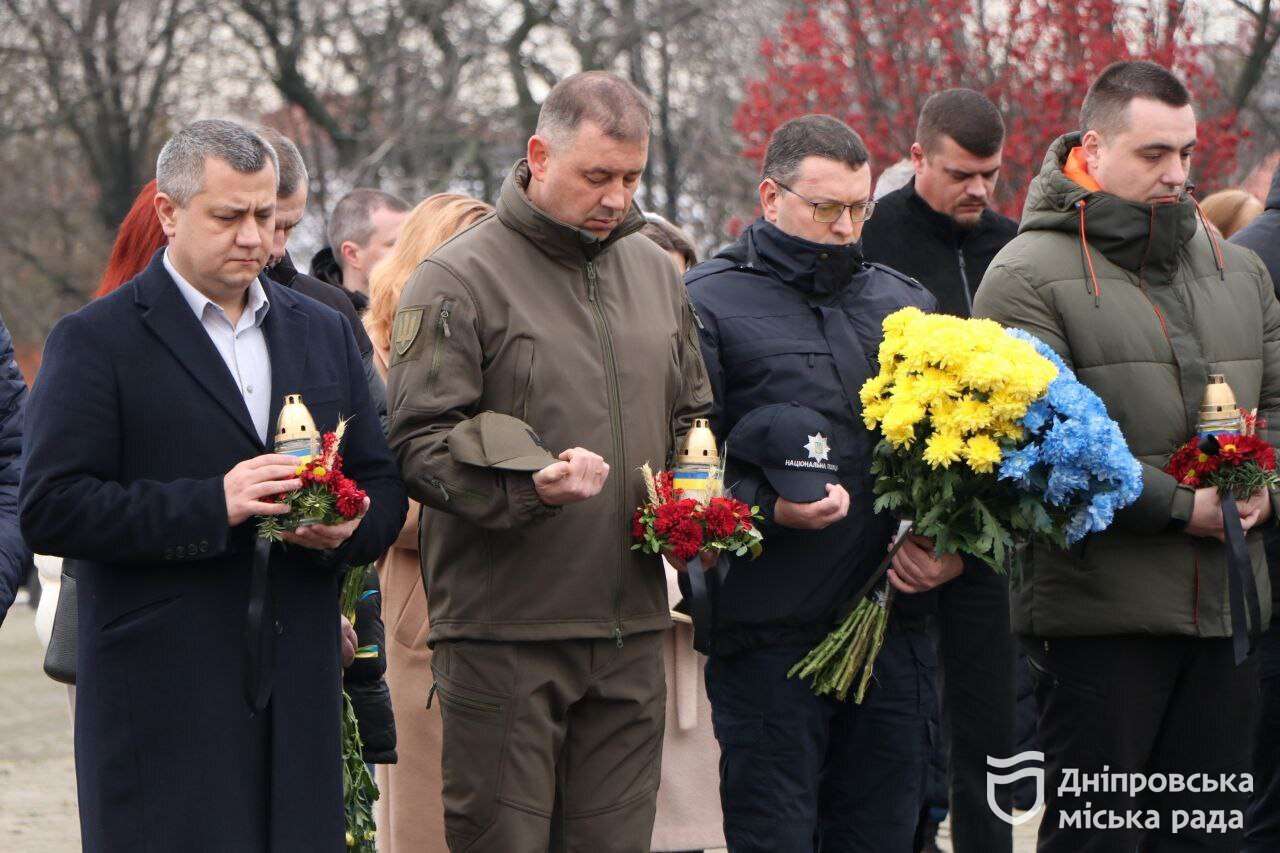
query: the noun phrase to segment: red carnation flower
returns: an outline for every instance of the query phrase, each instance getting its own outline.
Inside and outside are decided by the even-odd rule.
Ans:
[[[702,514],[702,519],[711,538],[716,539],[723,539],[733,534],[738,526],[739,520],[728,502],[721,498],[716,498],[711,500]]]
[[[679,558],[687,561],[696,556],[701,549],[703,541],[703,528],[697,521],[690,518],[686,518],[675,525],[668,538],[672,550]]]

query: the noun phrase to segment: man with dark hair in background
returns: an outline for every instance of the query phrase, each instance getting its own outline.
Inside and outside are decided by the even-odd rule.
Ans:
[[[1280,432],[1280,310],[1268,272],[1254,253],[1220,241],[1204,226],[1187,188],[1198,125],[1188,89],[1173,73],[1149,61],[1116,62],[1101,73],[1084,98],[1080,129],[1053,142],[1028,193],[1019,234],[995,257],[975,297],[974,314],[1032,333],[1049,345],[1103,401],[1142,464],[1143,492],[1107,529],[1066,550],[1036,544],[1011,580],[1011,620],[1032,664],[1045,758],[1047,807],[1040,825],[1040,851],[1239,850],[1250,781],[1250,736],[1258,685],[1257,654],[1249,654],[1251,637],[1270,622],[1270,588],[1260,530],[1273,518],[1275,496],[1262,489],[1236,504],[1247,539],[1247,577],[1233,575],[1225,547],[1223,504],[1217,489],[1184,486],[1163,470],[1173,451],[1195,436],[1209,375],[1224,374],[1239,406],[1267,422],[1257,433],[1274,445]],[[1238,581],[1239,599],[1227,590]]]
[[[374,267],[392,248],[411,206],[398,196],[377,189],[357,188],[344,195],[336,204],[330,217],[327,232],[332,257],[340,271],[342,287],[348,292],[361,314],[368,306],[369,277]]]
[[[369,392],[384,432],[387,426],[387,413],[385,384],[373,363],[373,347],[351,299],[342,289],[299,271],[286,247],[291,234],[303,217],[309,195],[309,175],[302,155],[294,143],[274,128],[264,127],[258,131],[276,151],[280,165],[280,187],[277,200],[276,223],[268,265],[264,272],[272,280],[327,305],[345,316],[351,325],[361,357]]]
[[[1000,113],[988,98],[972,89],[953,89],[933,94],[923,105],[910,155],[916,174],[906,185],[883,196],[862,234],[865,257],[915,277],[937,297],[940,311],[968,318],[974,293],[994,256],[1017,232],[1017,224],[990,208],[1002,161],[1004,126]],[[1016,687],[1014,643],[1008,623],[1008,580],[978,560],[965,559],[963,571],[955,576],[929,576],[894,581],[899,593],[894,603],[905,612],[936,613],[941,660],[942,709],[953,844],[960,853],[1009,853],[1013,829],[990,810],[986,796],[986,756],[1005,758],[1014,753]],[[927,842],[936,832],[936,823],[926,820],[921,839]]]
[[[351,301],[342,290],[297,270],[287,249],[288,240],[304,215],[309,194],[309,176],[302,154],[294,143],[274,128],[264,127],[257,132],[275,149],[280,166],[280,182],[277,197],[275,226],[268,267],[263,271],[271,280],[333,308],[346,317],[351,325],[361,357],[366,383],[380,426],[385,434],[387,423],[385,383],[373,362],[372,343]],[[389,691],[385,681],[384,626],[381,609],[380,589],[376,572],[367,572],[365,590],[358,603],[355,625],[340,615],[343,632],[343,683],[356,713],[364,756],[369,764],[396,763],[396,734]],[[377,655],[355,659],[357,648],[377,648]]]
[[[839,475],[811,492],[786,491],[757,465],[727,475],[738,498],[760,507],[767,546],[758,560],[734,559],[722,582],[712,580],[714,605],[706,680],[721,755],[721,793],[728,847],[736,853],[788,853],[909,851],[921,802],[932,714],[936,713],[934,644],[922,619],[892,614],[863,704],[814,694],[810,683],[787,674],[833,627],[855,593],[887,551],[893,519],[873,513],[870,470],[873,441],[862,420],[859,390],[873,370],[885,316],[907,305],[931,311],[936,301],[919,283],[882,266],[864,262],[857,239],[874,210],[868,152],[858,133],[831,115],[810,115],[791,120],[775,130],[767,147],[759,190],[762,214],[734,244],[686,274],[714,396],[712,429],[731,448],[753,449],[766,444],[751,429],[763,407],[802,408],[814,425],[790,436],[786,448],[801,463],[829,464]],[[935,558],[929,541],[917,537],[902,547],[891,571],[956,572],[959,557]],[[741,423],[749,434],[728,438]]]
[[[651,118],[645,99],[630,82],[599,70],[566,77],[545,98],[527,153],[506,178],[493,214],[434,251],[407,282],[393,325],[389,385],[392,413],[390,439],[411,495],[429,507],[420,530],[436,699],[441,709],[445,828],[450,849],[479,853],[540,853],[550,850],[645,851],[651,842],[665,714],[662,635],[671,624],[662,562],[631,549],[631,515],[646,497],[640,466],[665,467],[694,421],[709,411],[710,393],[687,295],[666,253],[640,234],[646,220],[632,200],[646,165]]]

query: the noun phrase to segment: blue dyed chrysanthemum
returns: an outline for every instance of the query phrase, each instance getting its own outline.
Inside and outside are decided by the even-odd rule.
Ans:
[[[1078,379],[1053,349],[1031,334],[1008,328],[1007,333],[1029,343],[1058,368],[1058,376],[1051,382],[1045,395],[1030,406],[1022,422],[1026,435],[1020,446],[1006,453],[998,477],[1015,482],[1023,491],[1038,491],[1046,503],[1069,512],[1064,534],[1069,545],[1091,533],[1103,531],[1112,523],[1116,511],[1136,501],[1142,490],[1142,467],[1130,451],[1118,425],[1109,416],[1101,399]]]

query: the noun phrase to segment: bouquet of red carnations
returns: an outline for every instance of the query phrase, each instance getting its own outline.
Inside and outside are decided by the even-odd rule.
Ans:
[[[1221,433],[1192,438],[1173,454],[1165,470],[1180,483],[1194,488],[1215,487],[1225,496],[1229,495],[1236,500],[1246,500],[1259,491],[1280,487],[1280,476],[1276,472],[1275,451],[1271,445],[1256,435],[1259,424],[1257,416],[1241,410],[1241,430],[1237,433]]]
[[[347,421],[339,421],[336,430],[322,434],[320,453],[302,457],[294,474],[304,483],[299,489],[276,496],[276,501],[290,506],[290,512],[282,515],[261,517],[258,524],[259,537],[280,542],[284,533],[309,524],[339,524],[357,517],[362,511],[366,493],[342,472],[343,461],[339,450]]]
[[[669,471],[654,472],[647,463],[642,469],[649,501],[635,511],[632,525],[633,549],[656,555],[668,551],[686,562],[704,551],[728,552],[736,556],[750,555],[754,558],[762,552],[763,537],[755,522],[761,518],[758,507],[752,507],[730,496],[698,492],[696,497],[686,497],[685,492],[674,485],[675,475]]]

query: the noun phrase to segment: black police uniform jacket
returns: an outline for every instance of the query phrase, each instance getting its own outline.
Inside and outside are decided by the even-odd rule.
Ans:
[[[372,562],[395,540],[408,509],[405,493],[372,407],[351,328],[337,312],[262,277],[269,306],[262,325],[270,356],[273,425],[285,394],[301,393],[320,430],[333,430],[339,415],[352,417],[342,445],[346,471],[370,496],[371,508],[351,538],[334,552],[276,546],[270,558],[266,627],[271,634],[265,710],[253,714],[247,694],[246,630],[256,521],[228,526],[222,476],[238,463],[266,452],[233,377],[156,254],[148,268],[121,288],[62,319],[50,334],[28,408],[27,460],[19,500],[23,534],[38,552],[78,559],[78,682],[75,745],[80,816],[84,851],[191,851],[345,851],[340,754],[340,645],[338,599],[341,565]]]
[[[761,504],[766,515],[764,553],[758,560],[736,559],[716,594],[712,653],[721,654],[763,645],[808,644],[831,628],[837,610],[872,570],[885,551],[893,526],[892,519],[874,515],[869,467],[874,438],[863,425],[858,390],[874,372],[884,317],[907,305],[932,311],[937,302],[919,283],[888,268],[863,262],[859,247],[816,244],[789,235],[760,218],[735,243],[687,273],[686,282],[700,325],[701,347],[714,392],[712,428],[722,442],[746,413],[767,404],[797,402],[824,414],[832,425],[830,460],[839,465],[841,482],[852,497],[848,517],[822,531],[795,531],[771,523],[774,495],[756,472],[733,465],[726,478],[740,498]],[[802,436],[795,449],[798,459],[808,459]]]

